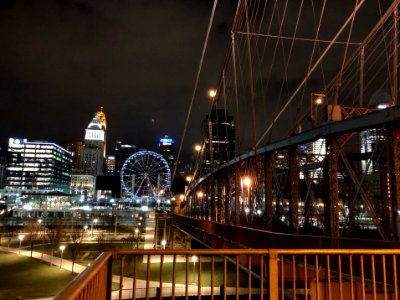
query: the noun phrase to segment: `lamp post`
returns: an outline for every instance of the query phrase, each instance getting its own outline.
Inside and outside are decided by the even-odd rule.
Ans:
[[[202,199],[204,195],[202,191],[199,191],[197,194],[199,206],[200,206],[200,218],[203,219],[203,206]]]
[[[194,283],[196,283],[195,279],[196,275],[195,266],[196,262],[198,259],[198,258],[195,254],[194,256],[193,254],[192,259],[194,266],[194,276],[193,274],[194,280],[193,279]]]
[[[326,95],[321,93],[312,93],[311,96],[310,115],[311,120],[313,129],[315,127],[316,127],[318,119],[317,116],[317,111],[319,106],[323,105],[325,101]]]
[[[137,235],[137,248],[138,250],[139,239],[139,235],[140,231],[137,227],[135,230],[135,232]]]
[[[66,246],[64,245],[62,245],[58,248],[61,250],[60,265],[60,271],[62,267],[63,252]]]
[[[92,219],[91,226],[91,235],[93,238],[93,231],[94,223],[97,223],[98,219],[96,218],[94,219]]]
[[[245,204],[250,205],[250,193],[251,179],[249,177],[245,177],[243,180],[244,185],[247,187],[247,203]]]
[[[41,260],[43,260],[44,242],[44,235],[42,234],[41,225],[43,220],[42,219],[38,219],[39,229],[39,234],[41,241]]]
[[[19,254],[20,255],[22,241],[24,238],[24,234],[23,236],[22,234],[18,236],[19,242],[20,240]]]

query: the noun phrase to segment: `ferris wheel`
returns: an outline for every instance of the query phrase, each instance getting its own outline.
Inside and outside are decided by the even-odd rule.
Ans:
[[[171,174],[170,169],[165,159],[160,154],[150,151],[139,151],[130,156],[125,162],[120,172],[122,190],[131,198],[144,196],[153,197],[161,195],[169,189],[171,185]]]

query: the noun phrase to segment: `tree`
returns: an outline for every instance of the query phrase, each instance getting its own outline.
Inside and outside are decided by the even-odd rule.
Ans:
[[[68,248],[71,254],[72,266],[72,274],[74,274],[74,266],[75,262],[78,257],[80,246],[83,241],[85,230],[82,228],[77,228],[73,229],[70,235],[71,242]]]
[[[48,227],[47,234],[47,238],[49,242],[51,245],[51,256],[55,255],[54,254],[54,250],[58,249],[58,247],[60,243],[66,236],[66,228],[64,222],[60,219],[49,228]]]
[[[27,223],[24,226],[24,231],[26,234],[27,238],[30,243],[30,248],[31,254],[30,256],[32,257],[34,243],[38,240],[41,227],[40,222],[39,224],[38,220],[33,219],[29,219]]]

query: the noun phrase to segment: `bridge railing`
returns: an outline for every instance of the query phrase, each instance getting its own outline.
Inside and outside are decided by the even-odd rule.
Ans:
[[[89,267],[59,293],[54,299],[160,299],[164,297],[171,299],[183,297],[187,299],[191,296],[222,299],[232,296],[236,298],[241,295],[249,299],[299,299],[399,299],[399,277],[397,273],[400,258],[400,249],[375,250],[357,249],[335,250],[303,249],[299,250],[257,249],[209,249],[207,250],[120,250],[104,253]]]

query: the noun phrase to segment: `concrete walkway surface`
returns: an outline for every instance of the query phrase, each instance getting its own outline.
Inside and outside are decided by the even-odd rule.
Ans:
[[[32,257],[38,260],[41,260],[59,267],[63,269],[72,272],[72,261],[57,256],[53,256],[32,250]],[[151,210],[145,224],[146,224],[144,236],[144,249],[154,249],[155,216],[155,213]],[[133,278],[129,277],[123,277],[122,290],[122,299],[132,298],[133,284]],[[147,284],[145,280],[136,280],[135,284],[136,296],[138,298],[146,297],[146,290]],[[0,247],[0,251],[5,252],[14,253],[18,255],[22,255],[27,257],[31,257],[31,251],[21,248],[16,248]],[[155,297],[160,287],[160,282],[148,282],[149,287],[148,292],[150,297]],[[172,291],[172,283],[162,283],[162,287],[163,295],[171,295]],[[185,285],[175,284],[175,295],[185,295]],[[80,273],[84,271],[87,266],[82,265],[75,263],[73,267],[74,269],[74,273]],[[198,291],[198,287],[195,285],[188,285],[188,291],[189,295],[197,295]],[[120,275],[112,275],[112,282],[119,284],[120,282]],[[201,287],[202,294],[209,294],[211,291],[211,287]],[[112,299],[119,299],[119,290],[117,290],[112,292]],[[151,258],[151,262],[154,263],[160,262],[160,256],[155,256]],[[164,262],[172,261],[172,257],[166,256],[164,258]],[[181,261],[186,261],[186,256],[177,258]],[[215,294],[219,295],[219,288],[215,288]],[[147,263],[147,257],[143,257],[143,262]],[[47,297],[42,299],[52,299]]]

